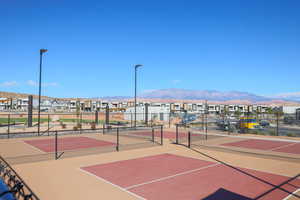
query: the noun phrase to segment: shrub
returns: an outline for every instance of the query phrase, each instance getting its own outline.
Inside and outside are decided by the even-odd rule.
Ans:
[[[65,129],[66,128],[66,124],[61,124],[62,129]]]
[[[256,134],[261,135],[265,135],[265,133],[261,131],[257,131],[259,132]]]
[[[95,123],[91,123],[91,129],[94,130],[96,129],[96,124]]]
[[[271,131],[270,130],[269,135],[274,136],[276,136],[277,135],[275,131]]]
[[[292,133],[288,133],[287,136],[290,137],[296,137],[296,134]]]

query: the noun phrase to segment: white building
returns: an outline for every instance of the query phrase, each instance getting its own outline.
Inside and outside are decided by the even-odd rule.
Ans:
[[[152,105],[148,106],[148,121],[154,120],[165,121],[169,121],[170,106],[162,106],[158,104],[156,105]],[[145,106],[137,106],[136,109],[136,120],[139,121],[145,121],[145,114],[146,110]],[[132,120],[132,116],[133,117],[135,112],[135,108],[134,107],[130,107],[128,108],[127,108],[124,114],[124,119],[127,120]]]
[[[300,106],[282,106],[281,108],[283,113],[288,114],[295,114],[297,109],[300,109]]]

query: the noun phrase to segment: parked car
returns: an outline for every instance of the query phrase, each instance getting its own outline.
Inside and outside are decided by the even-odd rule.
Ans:
[[[259,123],[260,126],[263,127],[269,127],[270,126],[270,122],[266,120],[261,120]]]

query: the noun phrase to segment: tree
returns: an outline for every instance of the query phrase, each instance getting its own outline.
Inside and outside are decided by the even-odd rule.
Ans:
[[[242,114],[240,110],[239,109],[235,111],[234,114],[235,116],[239,118]]]

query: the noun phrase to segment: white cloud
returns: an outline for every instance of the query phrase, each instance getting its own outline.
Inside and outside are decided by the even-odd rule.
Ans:
[[[9,81],[1,83],[0,82],[0,86],[3,87],[12,87],[17,85],[17,82],[15,81]]]
[[[55,87],[58,86],[58,83],[54,82],[49,82],[51,83],[42,83],[42,86],[45,87],[50,87],[48,86],[52,87],[51,86]],[[38,83],[37,82],[32,80],[28,80],[27,83],[27,85],[32,86],[38,86]]]
[[[180,80],[172,80],[172,83],[175,85],[180,83],[182,81]]]
[[[37,86],[38,85],[37,82],[36,82],[32,80],[28,80],[27,83],[28,85],[33,86]]]

